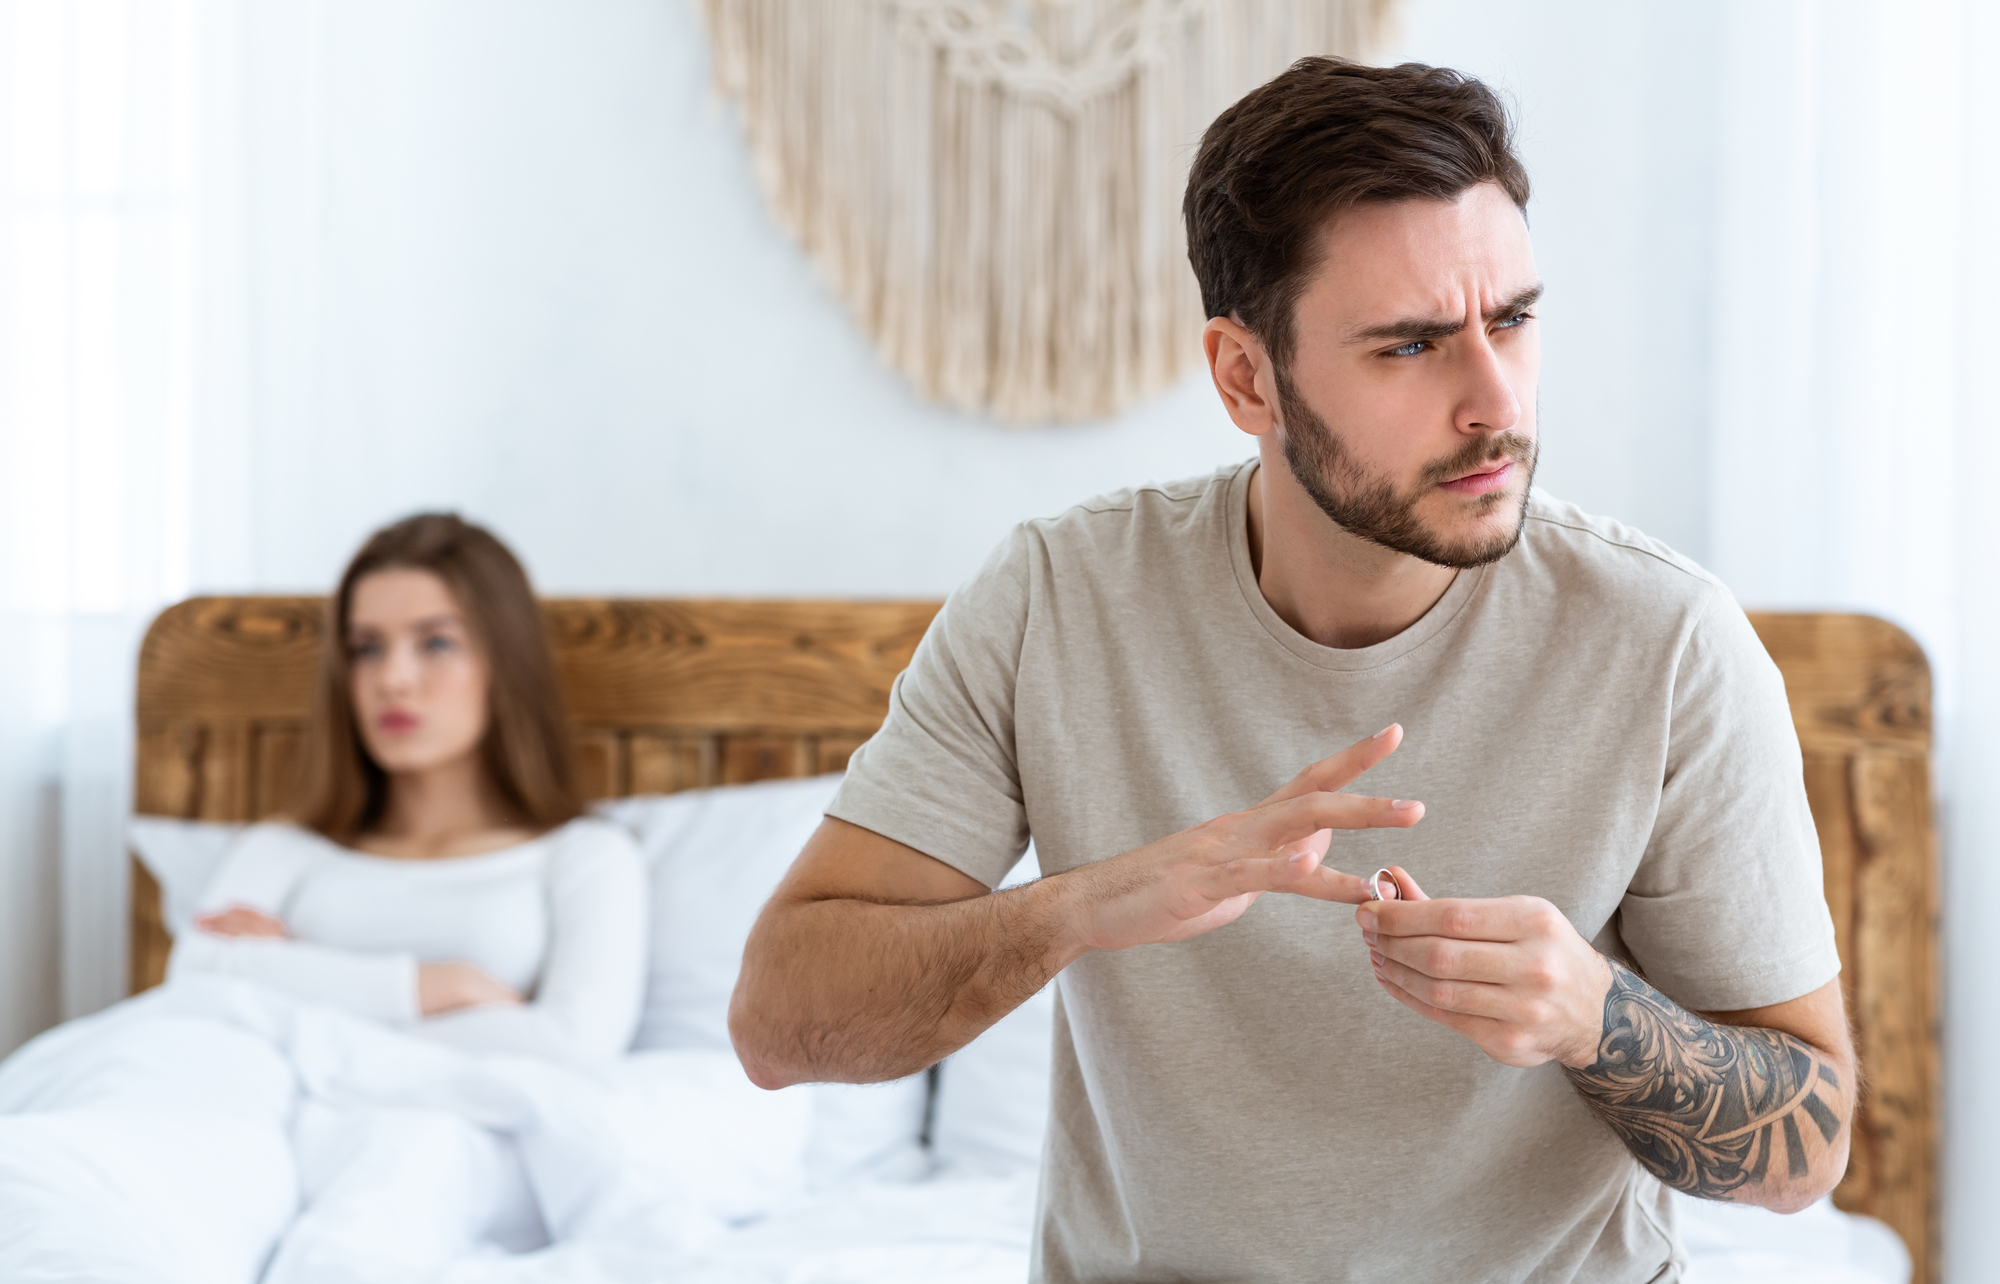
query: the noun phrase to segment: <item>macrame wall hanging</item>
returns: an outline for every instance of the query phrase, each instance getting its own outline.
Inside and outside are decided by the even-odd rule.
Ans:
[[[1180,209],[1185,174],[1202,130],[1224,107],[1307,52],[1367,57],[1395,0],[703,0],[719,89],[739,101],[768,202],[890,362],[930,398],[1020,422],[1107,417],[1171,383],[1199,358],[1200,295],[1187,261]]]

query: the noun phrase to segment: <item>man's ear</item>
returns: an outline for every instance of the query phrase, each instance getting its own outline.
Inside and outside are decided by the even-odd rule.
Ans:
[[[1252,436],[1264,436],[1278,426],[1274,369],[1260,340],[1234,317],[1213,317],[1204,326],[1202,339],[1213,382],[1231,419],[1240,430]]]

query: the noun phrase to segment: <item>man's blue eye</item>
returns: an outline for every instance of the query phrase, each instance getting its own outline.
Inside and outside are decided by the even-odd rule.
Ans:
[[[1389,350],[1387,355],[1396,356],[1417,356],[1430,346],[1429,342],[1419,340]]]
[[[1518,327],[1534,315],[1530,312],[1522,312],[1500,323],[1495,327],[1501,329]]]

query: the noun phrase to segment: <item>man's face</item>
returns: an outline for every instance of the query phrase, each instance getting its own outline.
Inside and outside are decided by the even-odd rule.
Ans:
[[[1321,263],[1296,308],[1294,355],[1277,373],[1281,441],[1295,478],[1329,518],[1355,535],[1439,565],[1476,566],[1502,558],[1518,542],[1537,453],[1535,412],[1540,346],[1532,309],[1540,290],[1525,220],[1501,188],[1489,182],[1470,189],[1454,201],[1411,200],[1361,206],[1338,215],[1324,234]]]

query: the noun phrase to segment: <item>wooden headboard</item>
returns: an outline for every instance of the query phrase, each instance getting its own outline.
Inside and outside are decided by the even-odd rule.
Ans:
[[[1802,749],[1843,967],[1842,977],[1868,1081],[1839,1205],[1879,1216],[1901,1233],[1915,1258],[1917,1284],[1934,1284],[1937,1259],[1937,879],[1929,783],[1930,685],[1925,657],[1906,633],[1872,617],[1826,614],[1752,614],[1757,631],[1784,673]],[[886,714],[888,692],[938,607],[936,602],[551,600],[545,604],[590,796],[609,797],[818,773],[839,768]],[[322,601],[314,597],[193,598],[156,619],[142,646],[137,689],[136,807],[143,813],[227,821],[258,819],[277,809],[302,731],[320,644]],[[161,922],[158,887],[133,863],[131,981],[134,991],[159,983],[170,944]]]
[[[1874,617],[1844,614],[1751,613],[1752,623],[1783,674],[1803,752],[1806,787],[1821,846],[1824,884],[1843,967],[1841,978],[1863,1068],[1864,1092],[1847,1173],[1834,1195],[1839,1207],[1879,1217],[1898,1231],[1913,1254],[1913,1284],[1936,1284],[1940,1268],[1937,1176],[1939,1079],[1938,876],[1929,759],[1932,734],[1930,670],[1920,647],[1901,629]]]
[[[937,602],[734,601],[558,599],[544,602],[575,735],[584,792],[594,799],[816,774],[840,769],[886,715],[889,690],[939,607]],[[280,809],[309,707],[319,656],[323,599],[300,597],[190,598],[157,617],[142,643],[138,673],[135,808],[139,813],[223,821],[257,820]],[[160,982],[171,943],[160,918],[158,887],[134,861],[129,976],[133,992]]]

